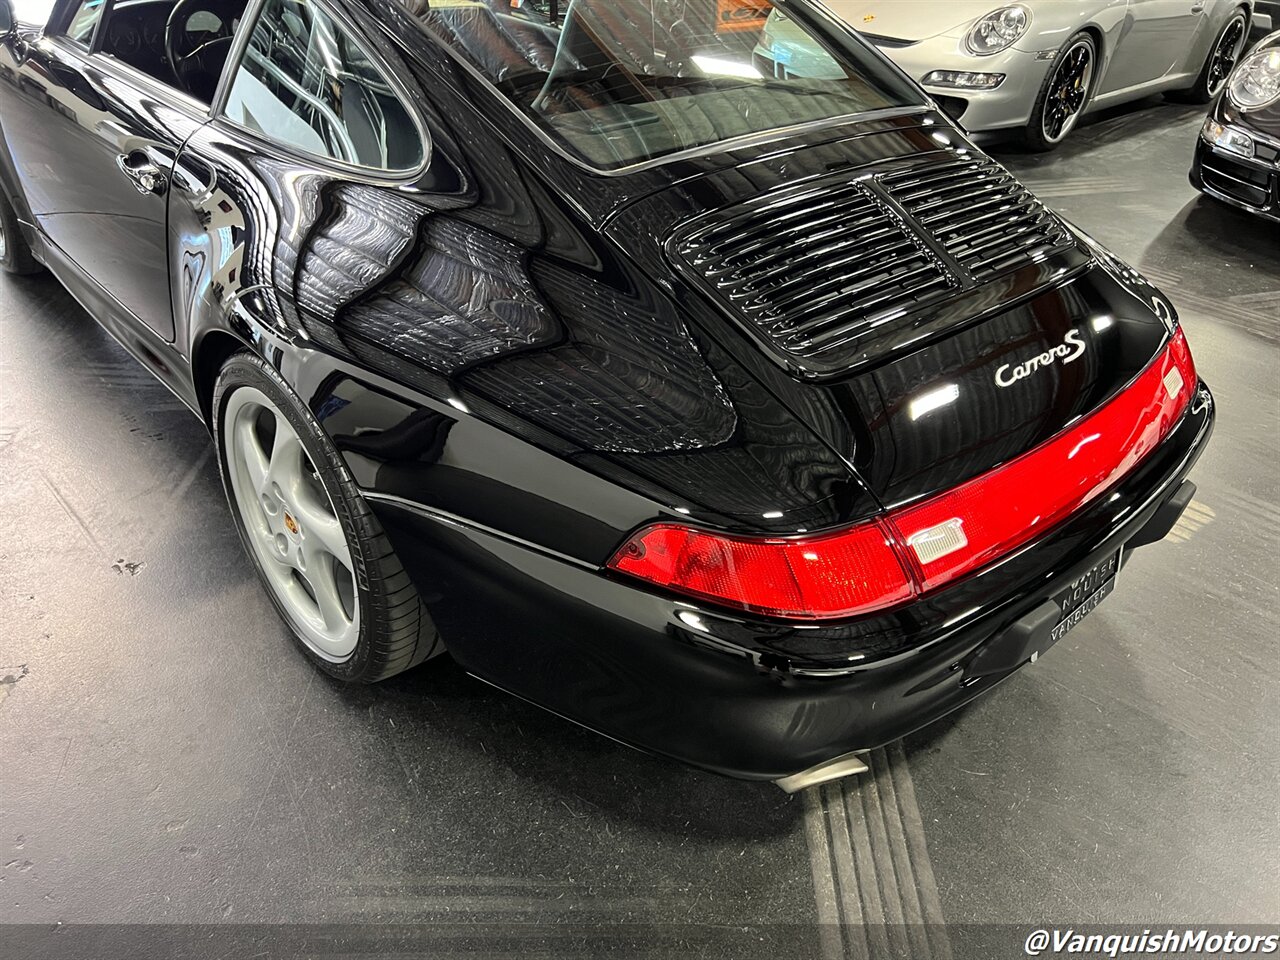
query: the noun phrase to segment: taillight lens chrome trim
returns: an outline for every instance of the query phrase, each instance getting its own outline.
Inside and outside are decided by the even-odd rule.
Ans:
[[[973,573],[1040,536],[1113,487],[1166,438],[1191,401],[1198,377],[1182,329],[1177,329],[1162,354],[1120,394],[1067,430],[1023,455],[939,495],[841,531],[805,537],[747,537],[727,535],[674,523],[651,524],[628,539],[609,561],[608,568],[680,593],[760,614],[798,620],[838,619],[891,609]]]

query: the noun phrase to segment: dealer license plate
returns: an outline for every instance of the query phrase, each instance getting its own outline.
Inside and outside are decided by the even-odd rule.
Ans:
[[[1055,643],[1067,634],[1101,603],[1113,590],[1119,563],[1118,552],[1097,565],[1053,598],[1062,611],[1062,617],[1051,633],[1051,642]]]

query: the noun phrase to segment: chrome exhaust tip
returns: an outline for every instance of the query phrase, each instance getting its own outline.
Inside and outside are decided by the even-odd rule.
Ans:
[[[867,772],[869,768],[863,757],[866,753],[849,753],[827,761],[795,774],[772,781],[787,794],[795,793],[810,787],[826,783],[849,776]]]

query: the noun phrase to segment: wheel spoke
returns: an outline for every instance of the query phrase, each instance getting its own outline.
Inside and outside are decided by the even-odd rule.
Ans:
[[[296,499],[301,487],[302,476],[301,471],[302,448],[300,441],[288,423],[277,417],[275,436],[267,476],[267,481],[278,485],[288,498]]]
[[[311,571],[308,580],[315,594],[315,600],[326,629],[335,634],[341,634],[351,627],[352,623],[343,605],[337,582],[335,577],[348,575],[346,569],[340,562],[331,561]]]
[[[291,575],[296,568],[296,566],[289,556],[282,554],[277,550],[273,548],[274,542],[274,537],[268,535],[268,547],[263,552],[282,575]]]
[[[1067,111],[1064,105],[1060,102],[1055,102],[1050,113],[1050,130],[1051,136],[1057,136],[1060,134],[1067,117]]]
[[[235,436],[243,457],[243,462],[255,492],[259,494],[265,491],[268,483],[269,460],[258,439],[252,418],[239,418],[235,426]]]
[[[303,497],[293,503],[293,508],[301,525],[304,534],[307,553],[312,553],[318,549],[341,561],[345,561],[349,554],[346,538],[342,530],[339,520],[308,497]]]

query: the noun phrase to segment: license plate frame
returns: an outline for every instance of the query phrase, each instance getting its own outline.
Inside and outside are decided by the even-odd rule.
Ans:
[[[1005,675],[1027,663],[1036,661],[1099,606],[1113,591],[1121,560],[1121,551],[1116,551],[1099,562],[978,648],[965,666],[964,678],[969,681]]]
[[[1050,633],[1049,640],[1050,644],[1058,642],[1095,610],[1113,592],[1120,564],[1120,550],[1101,561],[1054,596],[1053,600],[1060,607],[1061,617]]]

